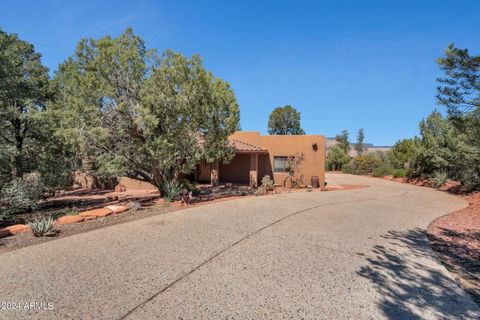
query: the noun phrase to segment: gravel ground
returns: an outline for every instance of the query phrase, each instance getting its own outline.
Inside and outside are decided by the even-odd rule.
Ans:
[[[26,247],[51,241],[90,231],[115,225],[133,221],[139,219],[160,215],[175,210],[176,208],[172,206],[160,206],[162,205],[135,211],[131,210],[118,214],[112,215],[102,218],[98,218],[94,220],[87,220],[77,223],[65,225],[58,225],[54,228],[60,232],[53,237],[34,237],[30,232],[18,234],[4,238],[0,238],[0,253],[8,252]]]
[[[465,198],[469,203],[468,207],[441,217],[433,221],[429,226],[427,230],[429,239],[433,249],[437,253],[441,260],[454,277],[467,292],[470,293],[475,301],[480,305],[480,193]]]

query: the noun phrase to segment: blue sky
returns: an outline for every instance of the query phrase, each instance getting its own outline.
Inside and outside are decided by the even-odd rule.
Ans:
[[[374,1],[108,1],[1,1],[0,28],[8,32],[18,33],[22,38],[34,44],[43,57],[44,62],[52,71],[73,52],[76,44],[83,37],[100,37],[106,34],[118,35],[128,27],[133,27],[135,32],[145,40],[147,46],[162,50],[170,48],[188,55],[200,52],[206,67],[216,75],[231,83],[241,107],[241,124],[243,130],[258,130],[265,134],[269,112],[276,107],[291,104],[301,112],[303,127],[307,133],[333,136],[343,129],[349,129],[353,140],[359,127],[364,127],[367,141],[380,145],[392,144],[398,139],[415,135],[418,131],[418,122],[436,108],[445,110],[435,102],[436,78],[441,74],[435,62],[450,42],[470,49],[472,53],[480,54],[480,1],[474,0]]]

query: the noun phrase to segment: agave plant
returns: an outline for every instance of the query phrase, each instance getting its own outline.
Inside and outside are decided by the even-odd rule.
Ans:
[[[54,236],[57,232],[57,231],[53,229],[55,220],[56,219],[52,216],[45,216],[47,217],[38,218],[27,222],[30,227],[32,232],[34,236],[38,237],[47,236]]]
[[[182,190],[183,186],[183,185],[176,180],[173,180],[169,181],[165,181],[163,184],[164,197],[168,202],[172,202],[176,200],[179,196]]]

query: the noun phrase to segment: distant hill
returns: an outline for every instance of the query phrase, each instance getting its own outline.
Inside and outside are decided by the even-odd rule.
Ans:
[[[364,143],[364,148],[367,153],[375,152],[378,151],[383,152],[387,152],[393,147],[391,146],[375,146],[374,144],[368,143]],[[328,152],[329,149],[338,143],[335,139],[336,138],[326,138],[326,151]],[[349,154],[352,158],[353,157],[357,156],[357,153],[354,148],[354,143],[351,143]]]

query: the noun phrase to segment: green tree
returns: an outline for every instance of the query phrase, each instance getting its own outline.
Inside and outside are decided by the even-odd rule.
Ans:
[[[328,170],[335,170],[333,171],[341,170],[344,165],[348,163],[351,159],[349,155],[345,151],[344,149],[337,145],[336,145],[331,148],[330,148],[328,152],[326,161]]]
[[[54,82],[58,92],[52,118],[56,119],[58,124],[56,134],[61,141],[75,154],[75,160],[79,165],[78,169],[85,172],[89,179],[91,188],[98,186],[111,177],[116,175],[119,169],[114,156],[108,154],[112,149],[106,147],[112,134],[120,134],[122,131],[116,133],[112,130],[124,130],[113,122],[118,121],[128,127],[128,117],[135,117],[140,101],[140,90],[144,84],[149,67],[147,66],[148,54],[142,39],[134,34],[132,29],[127,29],[123,34],[116,38],[107,36],[97,40],[93,39],[82,39],[77,46],[75,53],[60,65],[55,77]],[[110,159],[102,164],[101,159]]]
[[[0,29],[0,150],[0,161],[2,165],[0,170],[1,180],[5,182],[13,178],[20,177],[34,168],[37,155],[41,148],[39,144],[43,142],[40,114],[45,110],[48,97],[48,88],[49,82],[48,69],[42,65],[40,54],[36,52],[32,45],[18,38],[17,34],[8,34]]]
[[[440,104],[447,106],[449,112],[453,115],[474,110],[480,108],[480,56],[473,56],[469,54],[468,49],[460,49],[455,47],[452,42],[445,51],[445,56],[437,59],[437,62],[442,70],[445,72],[445,77],[437,79],[440,84],[437,88],[437,99]]]
[[[388,151],[387,157],[390,163],[394,168],[399,169],[403,169],[408,168],[409,164],[415,156],[414,139],[404,139],[396,142],[392,149]]]
[[[439,112],[435,111],[428,117],[420,123],[420,138],[416,140],[415,147],[415,156],[409,169],[409,177],[415,177],[419,176],[428,177],[432,177],[438,172],[445,172],[449,178],[461,181],[467,190],[472,190],[480,187],[480,149],[478,145],[471,142],[473,138],[470,132],[462,132],[454,124],[452,119],[443,117]],[[480,124],[479,118],[471,119],[472,115],[465,115],[469,121],[476,121],[477,125]]]
[[[336,142],[337,140],[337,145],[348,154],[350,150],[349,133],[347,130],[343,130],[342,132],[335,137]]]
[[[305,134],[304,130],[301,127],[301,119],[300,112],[290,105],[287,105],[283,107],[278,107],[273,110],[269,117],[268,126],[268,133],[272,135],[298,135]]]
[[[190,174],[201,159],[210,162],[219,159],[227,160],[234,154],[227,140],[228,136],[239,128],[239,108],[234,94],[229,84],[214,76],[204,68],[199,55],[188,59],[178,53],[167,51],[160,56],[153,50],[147,50],[142,39],[129,29],[117,38],[107,36],[98,40],[84,39],[80,42],[74,55],[61,66],[55,80],[59,91],[56,113],[59,120],[63,118],[64,126],[56,133],[77,152],[83,163],[95,163],[88,166],[100,178],[124,175],[145,180],[153,184],[163,191],[166,182],[177,179],[180,174]]]
[[[357,140],[354,146],[354,148],[356,151],[358,155],[362,155],[364,151],[364,142],[365,136],[364,129],[362,128],[358,130],[357,136]]]

